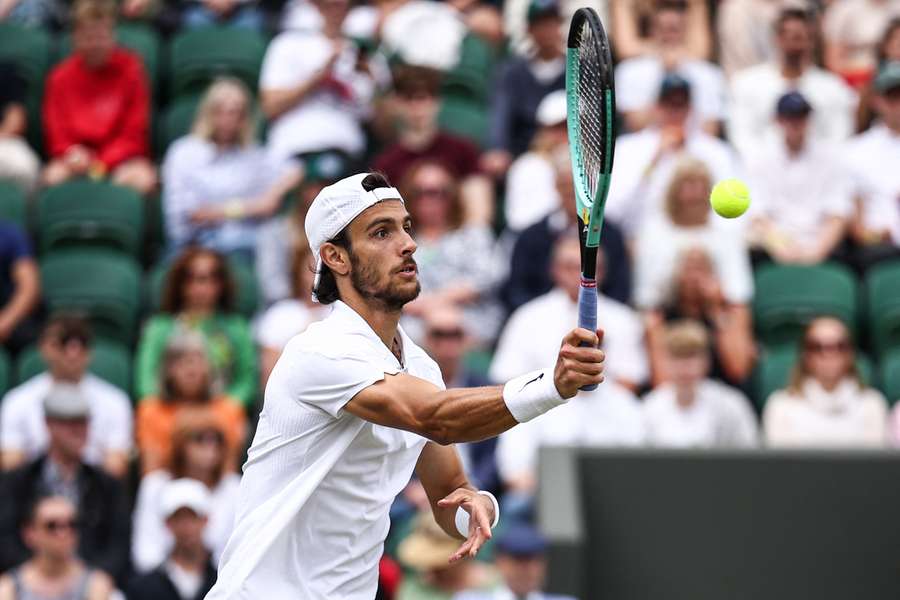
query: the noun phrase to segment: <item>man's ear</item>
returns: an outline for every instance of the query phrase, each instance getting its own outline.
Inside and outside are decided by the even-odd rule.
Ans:
[[[350,268],[349,254],[346,249],[329,242],[325,242],[320,248],[320,252],[324,265],[328,267],[332,272],[338,275],[348,275]]]

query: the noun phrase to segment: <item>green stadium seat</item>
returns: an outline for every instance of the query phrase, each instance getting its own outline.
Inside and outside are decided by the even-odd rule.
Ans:
[[[5,394],[6,391],[12,387],[10,358],[6,351],[0,348],[0,395]]]
[[[153,27],[144,23],[129,23],[120,23],[116,28],[116,36],[119,44],[137,54],[141,59],[150,82],[151,90],[156,94],[159,90],[161,59],[161,50],[162,46],[159,35]],[[71,34],[66,34],[60,39],[57,60],[61,61],[69,56],[72,50]]]
[[[27,204],[24,192],[14,183],[7,181],[0,181],[0,220],[10,221],[25,227],[27,226],[26,210]]]
[[[442,85],[442,96],[467,99],[483,104],[487,102],[491,87],[491,79],[498,60],[498,53],[486,42],[476,34],[468,33],[462,41],[458,63],[444,75]]]
[[[249,319],[253,317],[258,307],[260,294],[255,269],[242,260],[229,260],[229,266],[235,281],[236,297],[236,308],[239,313]],[[145,292],[144,302],[146,314],[151,314],[159,312],[167,273],[170,261],[165,261],[156,265],[146,277],[144,286]]]
[[[132,366],[132,357],[128,348],[120,343],[100,338],[96,338],[93,344],[91,361],[88,368],[90,372],[119,388],[126,393],[130,394]],[[16,383],[20,384],[45,371],[46,366],[38,346],[34,345],[22,351],[16,366]]]
[[[52,40],[48,33],[40,29],[0,23],[0,60],[16,64],[21,75],[24,79],[27,87],[26,107],[28,119],[27,139],[34,148],[41,149],[43,145],[43,137],[41,123],[41,104],[43,96],[44,83],[51,65],[52,57]]]
[[[488,118],[487,109],[476,101],[453,96],[448,96],[443,99],[438,117],[438,121],[441,129],[453,133],[470,140],[479,147],[483,146],[486,138],[488,127]]]
[[[804,327],[812,318],[822,315],[832,315],[842,320],[856,337],[857,330],[858,300],[857,283],[852,273],[845,267],[835,264],[826,264],[815,266],[781,265],[767,264],[758,268],[755,273],[755,292],[753,304],[754,321],[759,337],[763,343],[769,345],[790,345],[798,340]]]
[[[122,253],[96,248],[59,250],[42,258],[40,266],[42,287],[46,306],[50,313],[63,310],[82,312],[92,321],[96,336],[118,341],[130,346],[135,336],[139,308],[141,279],[139,266],[133,258]]]
[[[212,27],[179,33],[172,41],[170,47],[168,74],[171,79],[171,92],[173,98],[191,94],[200,94],[215,77],[229,75],[239,78],[254,92],[257,88],[259,73],[267,42],[263,36],[253,31],[223,27]]]
[[[763,349],[752,378],[752,393],[757,409],[761,412],[769,396],[777,390],[787,386],[798,355],[797,346],[781,346]],[[872,361],[864,354],[857,352],[856,365],[863,380],[868,383],[874,382]]]
[[[49,188],[41,195],[38,205],[38,226],[39,244],[43,252],[70,246],[100,245],[118,249],[134,255],[141,250],[144,208],[141,199],[136,192],[128,188],[107,183],[87,180],[78,180]]]
[[[189,133],[192,126],[201,97],[200,96],[189,95],[177,99],[163,110],[159,115],[154,143],[156,156],[162,161],[169,146],[177,139]]]
[[[890,405],[894,405],[900,398],[900,348],[895,348],[882,356],[879,365],[879,386]]]
[[[880,354],[891,348],[900,347],[900,260],[893,260],[880,263],[869,269],[866,274],[864,284],[866,304],[867,328],[874,352]]]

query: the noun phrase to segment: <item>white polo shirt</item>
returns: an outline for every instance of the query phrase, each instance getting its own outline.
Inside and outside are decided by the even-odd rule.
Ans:
[[[311,325],[288,343],[269,378],[259,424],[243,470],[235,528],[221,558],[217,583],[206,597],[211,600],[373,599],[377,590],[378,565],[389,526],[388,510],[394,498],[408,482],[426,440],[419,435],[369,423],[342,410],[359,391],[383,379],[385,374],[408,373],[444,388],[439,367],[399,329],[403,352],[402,365],[362,318],[339,300],[327,318]]]
[[[846,146],[842,155],[847,159],[851,174],[854,193],[862,201],[863,217],[866,226],[875,229],[889,229],[894,244],[900,244],[900,168],[897,168],[900,155],[900,133],[893,132],[884,124],[879,122],[867,131],[852,138]]]

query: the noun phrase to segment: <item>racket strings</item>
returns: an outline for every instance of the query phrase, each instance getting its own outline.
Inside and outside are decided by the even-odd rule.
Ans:
[[[606,171],[604,163],[606,148],[606,136],[607,120],[605,103],[606,75],[603,70],[605,61],[601,47],[606,41],[596,39],[592,29],[586,21],[582,27],[578,51],[579,55],[578,66],[578,117],[581,142],[581,171],[592,199],[596,196],[602,176]]]

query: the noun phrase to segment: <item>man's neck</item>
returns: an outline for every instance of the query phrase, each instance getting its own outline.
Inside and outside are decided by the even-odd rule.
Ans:
[[[791,62],[783,61],[781,64],[781,73],[784,78],[791,80],[799,79],[804,74],[810,63],[809,59],[804,59],[797,62]]]
[[[48,451],[47,457],[56,467],[58,471],[65,479],[70,480],[75,478],[81,463],[80,459],[69,456],[55,448],[51,447]]]
[[[363,318],[389,350],[394,351],[394,341],[397,336],[397,330],[399,321],[401,314],[401,310],[389,311],[366,302],[360,297],[355,295],[351,298],[342,299],[342,301]]]
[[[402,145],[412,150],[416,151],[424,149],[433,142],[438,133],[438,129],[435,124],[431,124],[424,127],[418,128],[408,128],[401,133],[400,141]]]
[[[201,573],[205,570],[208,560],[208,553],[202,547],[198,548],[190,548],[180,547],[176,545],[170,556],[170,560],[186,571],[196,573]]]
[[[680,408],[685,409],[690,408],[695,403],[696,397],[696,385],[688,385],[684,386],[675,386],[675,395],[676,403]]]
[[[535,53],[534,58],[541,61],[548,62],[553,60],[560,59],[562,55],[557,48],[538,48]]]

